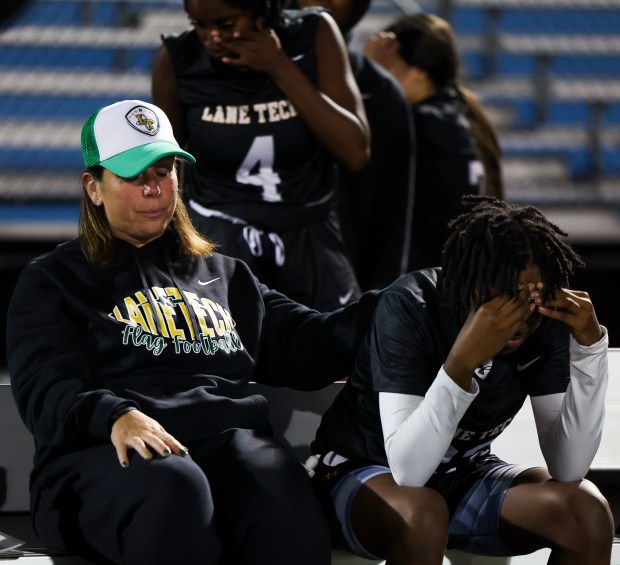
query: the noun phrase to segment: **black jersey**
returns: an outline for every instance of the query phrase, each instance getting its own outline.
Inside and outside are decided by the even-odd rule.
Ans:
[[[325,453],[333,450],[346,457],[387,465],[378,402],[379,392],[388,392],[424,396],[436,377],[462,326],[454,309],[445,304],[437,287],[438,268],[406,274],[384,291],[379,300],[372,325],[358,356],[354,370],[341,392],[323,418],[313,448],[313,453]],[[535,332],[515,351],[507,355],[498,355],[475,371],[474,377],[481,390],[462,418],[441,466],[454,466],[488,446],[512,420],[528,395],[534,396],[565,392],[569,382],[569,331],[563,323],[544,318]]]
[[[291,103],[267,73],[235,69],[213,59],[203,47],[195,31],[191,30],[180,34],[162,37],[176,72],[178,100],[185,110],[189,151],[197,158],[197,165],[186,169],[187,196],[202,206],[245,221],[258,227],[276,231],[285,231],[322,220],[334,205],[335,160],[302,121]],[[275,28],[283,50],[313,83],[317,83],[317,63],[315,49],[317,28],[321,17],[318,8],[284,12],[283,19]]]
[[[355,270],[362,289],[383,288],[407,271],[411,228],[414,182],[415,144],[411,107],[394,78],[381,67],[359,53],[349,49],[349,56],[353,73],[361,92],[367,117],[371,130],[371,159],[363,169],[354,173],[342,167],[340,171],[340,198],[339,209],[345,241],[350,248]]]
[[[448,222],[464,211],[461,200],[464,194],[481,194],[484,180],[484,171],[476,150],[475,141],[465,114],[465,103],[456,89],[448,89],[413,106],[417,146],[414,213],[410,252],[409,270],[414,270],[441,265],[441,253],[448,234]]]

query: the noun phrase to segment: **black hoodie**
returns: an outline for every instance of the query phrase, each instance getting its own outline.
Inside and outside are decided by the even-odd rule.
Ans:
[[[138,249],[122,241],[113,260],[105,264],[88,263],[77,239],[58,246],[56,250],[31,262],[20,276],[9,307],[7,341],[12,390],[22,419],[36,439],[34,478],[41,466],[60,455],[109,441],[109,414],[120,404],[130,402],[164,426],[167,431],[187,446],[228,428],[262,428],[268,421],[268,404],[263,396],[245,396],[249,380],[301,389],[319,388],[347,374],[375,302],[374,295],[365,296],[361,303],[330,314],[319,314],[260,284],[242,261],[217,254],[192,260],[178,257],[175,237],[169,234]]]

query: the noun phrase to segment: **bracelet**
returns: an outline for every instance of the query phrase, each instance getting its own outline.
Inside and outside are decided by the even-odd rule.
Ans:
[[[128,412],[133,410],[137,410],[136,407],[127,403],[122,403],[115,407],[110,415],[108,422],[108,428],[111,433],[111,431],[113,426],[116,421],[122,416]]]

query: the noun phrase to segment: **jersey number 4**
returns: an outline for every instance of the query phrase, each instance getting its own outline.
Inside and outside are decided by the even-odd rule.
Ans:
[[[237,171],[236,178],[237,182],[260,187],[262,199],[268,202],[277,202],[282,200],[282,195],[278,192],[277,187],[281,180],[277,172],[273,171],[274,155],[274,147],[273,136],[258,136],[254,140],[249,150],[242,163]]]

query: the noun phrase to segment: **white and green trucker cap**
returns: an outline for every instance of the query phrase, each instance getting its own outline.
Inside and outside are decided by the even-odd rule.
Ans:
[[[164,112],[158,106],[138,100],[124,100],[99,109],[88,118],[82,127],[81,144],[83,158],[85,167],[100,165],[121,177],[130,178],[134,177],[157,161],[167,156],[177,155],[194,164],[195,158],[180,148],[174,136],[171,124]]]

